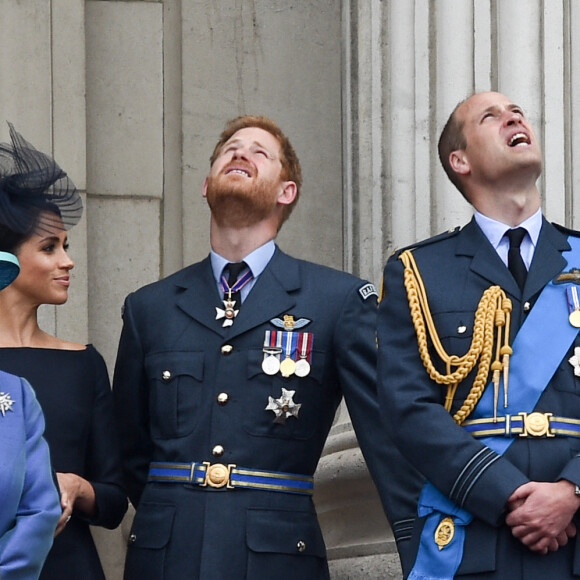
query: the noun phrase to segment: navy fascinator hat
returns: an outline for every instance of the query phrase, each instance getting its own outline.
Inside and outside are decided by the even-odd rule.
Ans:
[[[82,215],[83,207],[82,200],[74,184],[67,175],[51,157],[37,150],[17,132],[12,124],[8,122],[10,133],[11,143],[0,143],[0,224],[17,233],[27,235],[53,229],[68,229],[77,224]]]

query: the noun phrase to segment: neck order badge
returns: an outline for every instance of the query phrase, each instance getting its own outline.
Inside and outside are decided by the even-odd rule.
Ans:
[[[224,293],[223,308],[216,307],[216,320],[224,319],[222,325],[223,327],[232,326],[235,317],[239,314],[239,304],[237,310],[235,307],[238,302],[241,306],[241,298],[240,293],[241,289],[253,279],[252,271],[249,268],[245,274],[238,278],[239,275],[247,266],[245,262],[227,264],[220,281],[221,288]],[[227,268],[229,271],[229,277],[226,281],[225,272]]]

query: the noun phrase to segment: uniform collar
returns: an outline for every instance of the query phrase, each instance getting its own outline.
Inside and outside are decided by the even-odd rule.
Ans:
[[[474,219],[497,252],[497,250],[507,230],[511,229],[511,227],[501,222],[491,218],[477,211],[474,213]],[[534,248],[536,248],[542,224],[542,215],[540,208],[534,214],[515,227],[522,227],[527,230]]]
[[[251,271],[254,279],[258,278],[270,261],[275,251],[275,244],[273,240],[270,240],[243,258],[243,261],[247,264]],[[218,285],[224,268],[224,267],[231,262],[211,249],[210,256],[211,265],[214,278]]]

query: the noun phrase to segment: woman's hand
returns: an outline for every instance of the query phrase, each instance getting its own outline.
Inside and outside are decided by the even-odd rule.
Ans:
[[[71,473],[57,473],[58,484],[60,489],[62,513],[59,519],[56,530],[55,536],[62,532],[70,519],[74,510],[78,510],[88,517],[94,516],[96,509],[96,501],[94,489],[88,481],[78,475]]]

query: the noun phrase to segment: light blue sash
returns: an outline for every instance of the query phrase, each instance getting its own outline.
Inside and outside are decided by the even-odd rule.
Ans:
[[[508,407],[498,409],[499,416],[513,413],[532,412],[545,389],[580,330],[568,323],[568,303],[565,288],[571,284],[554,284],[551,280],[542,291],[534,307],[517,334],[513,344],[513,354],[510,359],[510,392]],[[419,501],[418,510],[419,517],[427,517],[421,538],[416,562],[407,580],[452,580],[462,560],[465,528],[473,519],[473,515],[455,505],[428,481],[423,488]],[[435,530],[444,516],[452,516],[455,524],[455,534],[451,542],[440,550],[434,539]],[[493,388],[489,384],[472,414],[473,419],[493,416]],[[501,455],[508,449],[515,438],[509,437],[488,437],[479,439],[484,445]],[[568,240],[572,250],[562,253],[568,264],[580,264],[580,240],[571,236]]]

